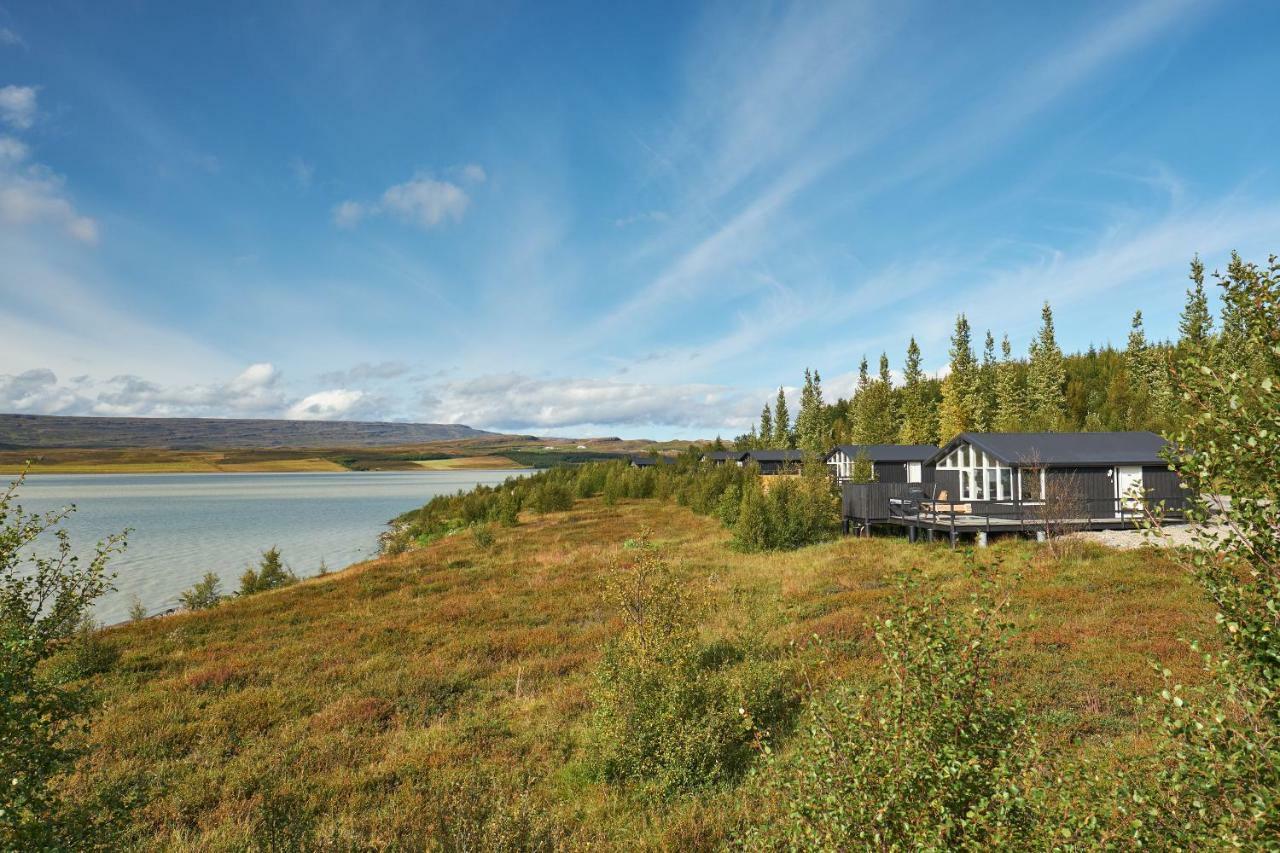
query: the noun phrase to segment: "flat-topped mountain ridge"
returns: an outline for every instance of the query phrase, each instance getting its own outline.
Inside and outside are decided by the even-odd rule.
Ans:
[[[0,414],[0,449],[75,448],[98,449],[112,448],[215,449],[304,447],[380,447],[491,436],[496,434],[458,424],[258,419],[114,417]]]

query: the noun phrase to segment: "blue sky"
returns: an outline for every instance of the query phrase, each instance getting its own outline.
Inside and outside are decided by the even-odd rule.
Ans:
[[[806,365],[822,371],[828,397],[848,394],[859,358],[888,350],[896,369],[913,334],[931,371],[941,369],[956,312],[1026,348],[1044,298],[1053,303],[1064,348],[1124,340],[1132,311],[1142,308],[1150,336],[1173,336],[1192,253],[1219,267],[1233,248],[1256,260],[1279,248],[1280,6],[1267,2],[705,4],[381,4],[10,3],[0,0],[0,411],[94,414],[318,417],[442,421],[541,434],[689,437],[744,431],[772,388],[796,385]]]

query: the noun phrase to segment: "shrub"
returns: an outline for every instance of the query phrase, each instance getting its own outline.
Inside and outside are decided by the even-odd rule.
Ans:
[[[99,626],[87,615],[67,639],[63,647],[52,663],[51,671],[59,681],[75,681],[109,670],[121,656],[119,648],[104,639]]]
[[[1167,745],[1152,766],[1139,766],[1119,781],[1115,810],[1105,810],[1096,822],[1136,844],[1188,849],[1274,849],[1280,834],[1280,615],[1280,446],[1280,264],[1273,255],[1263,269],[1234,256],[1225,276],[1219,276],[1223,306],[1223,332],[1209,347],[1191,352],[1174,371],[1189,420],[1174,440],[1171,461],[1192,496],[1188,517],[1203,524],[1211,513],[1204,495],[1229,495],[1215,526],[1198,528],[1193,547],[1179,553],[1216,607],[1223,650],[1203,659],[1211,678],[1197,690],[1184,690],[1163,670],[1167,685],[1160,695]],[[1091,821],[1080,834],[1094,830]]]
[[[135,594],[131,598],[128,614],[130,621],[140,621],[148,617],[147,611],[140,598]]]
[[[111,664],[113,652],[85,621],[92,603],[110,588],[107,561],[124,547],[124,533],[101,542],[86,562],[73,555],[69,537],[59,526],[73,508],[42,515],[27,514],[15,503],[22,476],[0,492],[0,850],[91,849],[110,846],[114,812],[100,812],[100,803],[72,803],[64,799],[53,780],[71,768],[80,752],[75,735],[82,731],[92,696],[73,680]],[[51,531],[56,541],[51,549],[30,547]]]
[[[1000,849],[1029,846],[1040,827],[1038,805],[1027,795],[1036,785],[1038,751],[1021,707],[1000,697],[997,668],[1009,629],[991,585],[979,575],[983,586],[966,611],[955,613],[938,596],[922,597],[915,577],[899,578],[896,598],[889,615],[875,622],[875,637],[882,653],[881,679],[871,687],[841,684],[812,703],[806,735],[786,762],[776,762],[764,778],[769,797],[781,805],[782,814],[746,834],[748,846],[772,849]]]
[[[548,481],[539,485],[533,493],[532,500],[533,507],[537,512],[546,513],[568,510],[572,508],[574,500],[573,495],[568,486],[558,482]]]
[[[493,547],[495,539],[493,532],[488,526],[483,525],[479,525],[472,528],[472,532],[473,540],[477,546],[483,550],[487,550]]]
[[[621,634],[607,645],[596,675],[592,740],[598,768],[606,780],[646,782],[668,793],[711,785],[737,776],[748,766],[758,746],[786,719],[794,700],[790,670],[769,658],[761,644],[741,641],[708,644],[699,639],[698,620],[703,608],[698,596],[691,594],[653,546],[641,540],[632,550],[634,562],[617,570],[607,596],[624,620]]]
[[[187,590],[180,594],[179,599],[183,607],[189,610],[203,610],[213,608],[222,601],[223,597],[220,590],[221,582],[217,575],[211,572],[207,572],[200,581]]]
[[[273,547],[263,553],[258,570],[249,567],[241,577],[238,595],[245,596],[286,586],[297,582],[297,576],[283,564],[279,548]]]

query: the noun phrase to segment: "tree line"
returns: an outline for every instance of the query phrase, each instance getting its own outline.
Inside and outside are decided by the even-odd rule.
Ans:
[[[1247,337],[1240,309],[1224,296],[1217,323],[1208,303],[1204,265],[1197,256],[1192,261],[1177,341],[1153,341],[1147,337],[1140,309],[1133,315],[1125,348],[1091,346],[1086,352],[1064,354],[1057,341],[1052,307],[1044,302],[1040,327],[1024,358],[1015,355],[1007,333],[998,342],[990,329],[984,333],[980,357],[975,350],[974,331],[965,313],[958,314],[949,347],[949,368],[944,379],[930,376],[923,370],[921,349],[913,336],[907,344],[900,382],[894,382],[888,353],[882,353],[874,376],[864,355],[852,396],[825,403],[820,372],[806,368],[798,412],[793,423],[782,387],[772,404],[765,402],[757,425],[733,440],[735,449],[794,448],[821,454],[835,444],[941,444],[961,432],[1150,430],[1168,435],[1187,415],[1171,377],[1194,356],[1210,356],[1215,364],[1229,365],[1241,356],[1242,343]],[[1225,277],[1219,276],[1218,287],[1243,275],[1245,263],[1234,254]]]

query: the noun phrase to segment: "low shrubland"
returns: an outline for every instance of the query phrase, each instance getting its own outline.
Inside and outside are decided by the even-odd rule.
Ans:
[[[736,546],[745,551],[787,550],[830,539],[839,528],[838,500],[825,466],[815,459],[791,475],[763,478],[755,467],[715,466],[700,462],[693,452],[663,464],[638,468],[621,461],[593,462],[574,467],[556,467],[526,477],[512,478],[498,486],[481,486],[468,492],[436,497],[421,508],[400,516],[383,540],[384,552],[395,554],[465,530],[473,526],[493,523],[514,526],[522,509],[541,514],[570,510],[576,501],[599,497],[608,506],[627,499],[653,499],[673,502],[701,515],[712,515],[733,531]]]

